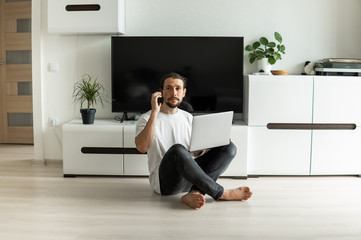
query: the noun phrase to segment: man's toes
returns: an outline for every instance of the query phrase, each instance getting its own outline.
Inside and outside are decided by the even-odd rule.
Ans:
[[[204,206],[205,203],[202,201],[198,203],[197,207],[200,208],[203,206]]]

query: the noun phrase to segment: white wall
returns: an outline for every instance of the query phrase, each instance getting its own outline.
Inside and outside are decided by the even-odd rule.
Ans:
[[[348,57],[361,58],[361,31],[359,27],[361,20],[361,1],[357,0],[181,0],[126,0],[126,35],[143,35],[222,36],[245,36],[245,44],[249,44],[263,35],[272,39],[274,31],[281,32],[287,49],[282,61],[277,62],[273,69],[289,69],[291,74],[300,74],[303,70],[303,63],[308,60],[313,61],[328,57]],[[98,75],[102,83],[110,90],[110,36],[65,36],[51,35],[47,33],[47,0],[33,0],[33,14],[39,14],[41,18],[41,26],[32,26],[40,28],[41,36],[32,39],[40,42],[41,49],[37,60],[42,64],[35,69],[34,85],[42,89],[42,95],[34,97],[34,110],[41,114],[41,118],[35,118],[36,124],[41,125],[34,130],[39,134],[43,133],[43,142],[35,140],[35,148],[40,149],[36,158],[53,159],[62,159],[61,138],[61,124],[75,118],[80,118],[79,106],[73,107],[71,96],[73,83],[80,79],[82,74],[87,73]],[[108,104],[105,109],[97,108],[97,118],[110,118],[114,116],[111,112],[111,108]],[[49,116],[57,116],[60,120],[60,127],[50,128],[47,121]],[[58,62],[61,70],[56,73],[48,72],[48,62]],[[256,64],[250,65],[245,54],[245,73],[251,73],[256,71]],[[37,5],[41,5],[41,9],[34,9]]]

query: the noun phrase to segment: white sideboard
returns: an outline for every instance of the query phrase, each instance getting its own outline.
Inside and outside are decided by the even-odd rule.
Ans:
[[[134,176],[149,176],[147,155],[139,153],[136,149],[134,141],[135,135],[135,121],[128,121],[121,123],[114,120],[102,120],[96,119],[93,125],[83,125],[80,120],[74,120],[63,125],[63,170],[64,176],[93,175]],[[237,155],[230,165],[228,170],[221,176],[247,177],[247,126],[242,122],[233,125],[231,136],[233,142],[237,147]]]
[[[238,150],[235,158],[223,176],[246,177],[252,175],[361,175],[361,77],[317,76],[269,76],[247,75],[244,80],[244,122],[235,123],[232,128],[232,139]],[[114,120],[102,120],[96,119],[94,125],[83,125],[80,120],[74,120],[63,125],[63,154],[64,176],[87,175],[127,175],[144,176],[148,175],[147,156],[138,152],[135,147],[134,141],[135,135],[135,121],[120,123]]]
[[[245,88],[245,121],[248,125],[248,152],[247,175],[361,175],[361,127],[361,77],[320,76],[262,76],[250,75],[245,78],[244,84]]]

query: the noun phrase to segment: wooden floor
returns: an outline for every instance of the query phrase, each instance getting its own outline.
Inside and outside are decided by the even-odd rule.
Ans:
[[[294,239],[341,240],[361,239],[361,178],[353,177],[265,177],[240,180],[221,178],[219,182],[227,188],[248,185],[253,191],[253,196],[248,202],[216,202],[208,198],[205,206],[200,210],[189,209],[179,201],[179,196],[161,197],[150,190],[147,178],[98,178],[90,177],[62,178],[62,166],[54,164],[45,166],[32,164],[32,146],[0,145],[0,240],[44,240],[143,239],[239,239],[296,240]]]

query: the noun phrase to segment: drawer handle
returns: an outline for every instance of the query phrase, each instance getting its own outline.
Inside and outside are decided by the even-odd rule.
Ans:
[[[126,148],[108,147],[83,147],[82,146],[81,151],[83,154],[144,154],[140,152],[135,148]]]
[[[81,5],[68,5],[65,7],[66,11],[99,11],[101,8],[99,4],[83,4]]]
[[[299,123],[268,123],[267,126],[268,129],[291,130],[355,130],[356,128],[356,124],[350,123],[352,124],[346,123],[335,124],[325,123],[320,124],[314,123],[307,124]]]

